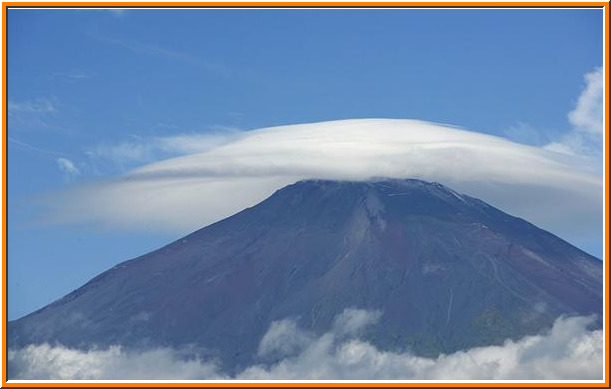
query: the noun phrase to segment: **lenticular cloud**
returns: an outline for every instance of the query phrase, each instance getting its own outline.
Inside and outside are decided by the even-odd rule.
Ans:
[[[599,380],[603,378],[604,341],[601,330],[591,332],[586,329],[592,318],[576,317],[558,319],[548,334],[526,337],[518,341],[507,340],[503,345],[475,348],[433,358],[418,357],[408,352],[390,352],[381,350],[358,337],[359,329],[374,324],[382,313],[347,308],[336,320],[332,330],[318,336],[300,328],[290,318],[273,323],[261,341],[260,350],[263,356],[273,354],[275,362],[250,366],[234,375],[227,374],[214,360],[199,359],[195,356],[186,356],[184,351],[165,348],[142,351],[127,350],[117,346],[102,350],[75,350],[61,346],[33,345],[17,350],[8,350],[8,379],[23,380],[74,380],[85,379],[96,380],[119,379],[225,380],[230,379],[253,380],[358,380]]]
[[[55,222],[97,222],[115,227],[159,229],[185,233],[212,223],[259,202],[281,187],[301,179],[319,178],[324,179],[363,180],[376,177],[416,178],[443,183],[458,191],[480,198],[512,214],[522,217],[572,242],[602,236],[603,183],[587,159],[515,143],[505,139],[453,127],[412,120],[359,119],[276,127],[244,132],[230,141],[201,153],[165,160],[145,166],[115,180],[94,184],[58,194],[47,200],[47,220]]]

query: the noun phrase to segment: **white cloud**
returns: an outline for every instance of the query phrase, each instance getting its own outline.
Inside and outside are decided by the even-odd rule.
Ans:
[[[80,175],[80,171],[73,162],[69,159],[63,157],[55,159],[60,170],[64,175],[65,179],[70,180],[74,179],[76,176]]]
[[[585,87],[578,99],[575,109],[568,113],[568,118],[572,127],[571,131],[563,136],[559,141],[553,142],[545,146],[546,149],[564,153],[582,155],[588,155],[601,158],[603,153],[604,119],[604,72],[602,66],[584,76],[585,82]]]
[[[287,319],[278,321],[272,323],[270,328],[261,340],[258,351],[258,355],[263,356],[275,355],[284,356],[293,354],[303,349],[306,345],[312,341],[312,335],[298,328],[294,320]]]
[[[397,353],[381,351],[371,344],[355,338],[339,340],[338,333],[332,331],[314,339],[297,356],[286,358],[271,366],[252,366],[237,376],[242,379],[296,379],[425,380],[540,380],[602,379],[604,346],[602,331],[586,331],[589,318],[577,317],[558,319],[549,334],[524,338],[516,342],[508,340],[501,346],[480,347],[441,356],[435,359],[418,357],[408,353]]]
[[[586,86],[579,98],[575,109],[568,114],[569,121],[573,125],[575,129],[585,133],[590,133],[599,135],[604,132],[603,117],[603,103],[604,81],[604,72],[601,66],[592,72],[585,75]]]
[[[217,369],[214,363],[204,363],[197,359],[184,360],[180,352],[169,348],[162,348],[141,352],[131,351],[115,346],[106,349],[81,351],[60,346],[51,346],[47,344],[41,345],[31,345],[19,350],[9,350],[8,355],[8,370],[13,372],[10,379],[63,380],[92,380],[115,379],[212,379],[217,378]]]
[[[434,358],[417,357],[409,353],[385,352],[354,336],[344,336],[376,321],[380,313],[353,310],[346,317],[360,318],[344,327],[337,325],[330,332],[317,336],[300,329],[290,319],[274,323],[263,339],[261,346],[267,341],[279,346],[287,356],[276,363],[254,365],[233,376],[223,373],[214,361],[205,361],[194,357],[186,358],[184,352],[165,348],[140,352],[114,347],[103,350],[78,351],[60,346],[33,345],[17,350],[8,350],[9,379],[173,379],[186,380],[223,379],[268,380],[314,379],[325,380],[335,379],[380,380],[598,380],[603,378],[604,341],[602,331],[588,331],[587,327],[591,320],[583,317],[559,318],[548,334],[526,337],[518,341],[507,340],[503,345],[476,348]],[[285,350],[280,341],[292,338],[302,339],[295,347]]]
[[[603,185],[601,177],[589,172],[589,160],[515,143],[502,138],[471,132],[458,128],[411,120],[359,119],[268,128],[238,134],[201,153],[165,160],[142,167],[116,180],[85,186],[50,197],[46,203],[48,211],[43,220],[55,222],[95,222],[114,227],[164,229],[177,234],[186,233],[219,220],[261,201],[281,187],[301,179],[314,178],[362,180],[373,177],[416,178],[441,182],[460,192],[480,198],[512,214],[522,217],[572,242],[582,239],[602,240]],[[195,151],[199,142],[188,138],[157,143],[154,147]],[[118,153],[121,158],[145,158],[149,150],[145,147],[143,151],[136,141],[136,147],[127,147]],[[210,145],[204,139],[202,148]]]
[[[376,323],[380,318],[383,312],[379,311],[369,311],[360,309],[348,308],[336,317],[333,325],[334,333],[341,336],[345,335],[352,336],[358,335],[362,329]]]

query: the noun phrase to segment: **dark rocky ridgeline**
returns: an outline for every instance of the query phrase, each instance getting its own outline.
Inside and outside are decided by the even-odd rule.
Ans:
[[[416,180],[381,180],[373,182],[352,182],[309,180],[285,187],[261,203],[189,235],[158,250],[115,266],[61,299],[25,317],[8,324],[9,347],[46,342],[81,348],[119,344],[135,348],[167,346],[197,350],[206,356],[217,356],[230,372],[258,361],[257,346],[274,319],[295,318],[300,326],[319,334],[329,330],[335,316],[348,307],[382,311],[380,321],[366,330],[362,337],[385,350],[411,350],[418,355],[433,356],[476,346],[498,344],[508,338],[515,339],[547,330],[559,315],[599,315],[595,325],[600,326],[603,305],[602,262],[549,233],[474,198],[454,192],[443,185]]]

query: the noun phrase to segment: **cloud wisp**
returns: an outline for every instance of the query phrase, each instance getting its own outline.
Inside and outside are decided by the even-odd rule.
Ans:
[[[57,164],[59,169],[64,175],[64,179],[67,181],[71,181],[82,173],[80,171],[76,166],[73,161],[67,158],[61,157],[56,159]]]
[[[98,74],[95,72],[90,72],[76,69],[64,72],[56,72],[50,75],[49,78],[51,80],[76,81],[87,80],[96,77]]]
[[[54,114],[57,110],[57,104],[53,100],[42,98],[33,100],[17,102],[15,101],[9,100],[7,104],[7,111],[9,116],[27,115]]]
[[[150,43],[120,39],[104,35],[96,30],[92,30],[88,33],[91,37],[101,42],[126,49],[134,53],[190,64],[199,67],[203,70],[221,77],[230,78],[235,75],[235,72],[223,63],[199,57],[188,52],[178,50]],[[124,17],[126,13],[126,9],[105,9],[117,17]]]
[[[601,177],[590,172],[590,160],[515,143],[502,138],[468,131],[459,128],[412,120],[360,119],[276,127],[244,132],[220,139],[177,138],[161,140],[145,147],[136,142],[117,149],[103,149],[94,151],[99,155],[106,153],[122,158],[146,159],[150,149],[195,150],[201,146],[204,152],[161,161],[144,166],[114,180],[83,186],[47,197],[44,203],[48,211],[43,220],[56,223],[92,222],[117,228],[160,229],[177,234],[193,231],[260,202],[278,189],[301,179],[365,180],[375,177],[416,178],[443,183],[460,192],[480,198],[505,211],[524,218],[570,241],[602,235],[603,186]]]
[[[58,157],[56,156],[62,157],[66,155],[63,153],[35,146],[21,140],[8,136],[7,141],[11,144],[16,146],[24,150],[35,153],[40,155]]]
[[[7,103],[7,109],[8,123],[11,133],[35,130],[33,131],[47,130],[67,133],[73,131],[63,126],[60,122],[61,116],[60,109],[62,106],[56,97],[49,98],[41,97],[31,99],[18,101],[9,99]]]
[[[358,337],[360,329],[375,324],[381,313],[348,308],[336,318],[334,327],[328,332],[318,336],[300,328],[290,319],[274,322],[260,344],[260,355],[276,355],[276,362],[269,364],[255,364],[234,375],[225,374],[216,362],[203,360],[193,356],[187,357],[179,350],[164,348],[137,352],[116,346],[105,349],[81,350],[70,349],[59,345],[33,345],[17,350],[9,350],[8,359],[9,379],[20,380],[95,380],[122,379],[225,380],[229,379],[252,380],[530,380],[602,380],[604,345],[602,331],[589,331],[587,328],[592,319],[581,317],[559,318],[548,333],[524,338],[517,341],[506,340],[502,345],[475,348],[433,358],[418,357],[408,352],[390,352],[381,350]]]
[[[239,130],[227,127],[204,134],[183,134],[171,136],[149,137],[133,136],[129,139],[115,144],[100,144],[86,150],[86,154],[92,163],[111,163],[117,166],[122,171],[160,160],[203,152],[230,142],[239,136]]]

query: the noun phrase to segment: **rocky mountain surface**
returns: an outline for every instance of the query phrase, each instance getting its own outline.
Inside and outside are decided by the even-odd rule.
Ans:
[[[410,350],[419,355],[434,356],[472,347],[494,344],[547,330],[560,315],[597,315],[595,326],[602,326],[603,290],[603,262],[522,219],[511,216],[478,199],[457,193],[443,185],[416,180],[383,180],[364,182],[309,180],[287,186],[259,204],[191,234],[149,254],[119,264],[63,298],[8,325],[8,347],[47,342],[78,348],[101,347],[117,344],[133,348],[166,346],[195,349],[206,357],[217,357],[227,369],[237,369],[258,361],[257,346],[273,321],[293,317],[300,326],[318,334],[329,330],[335,317],[347,307],[382,311],[380,322],[364,331],[363,338],[386,350]]]

